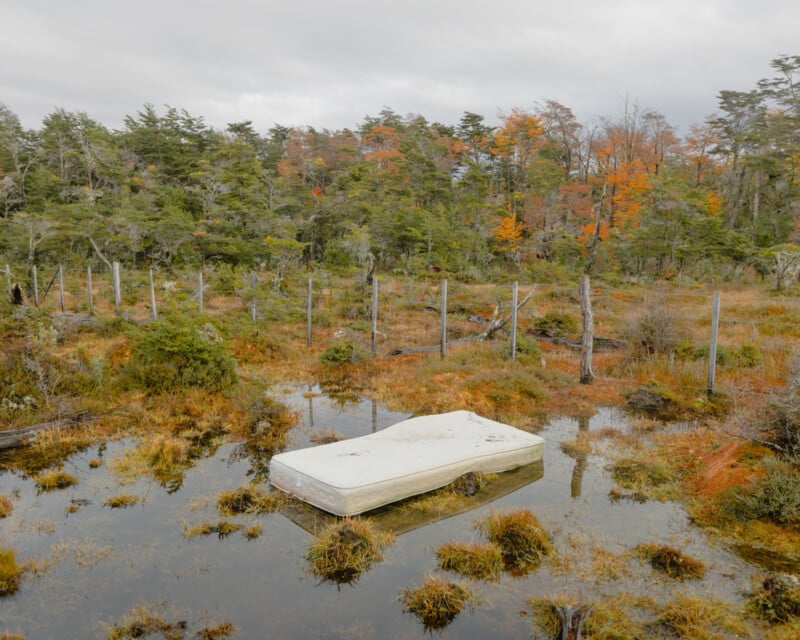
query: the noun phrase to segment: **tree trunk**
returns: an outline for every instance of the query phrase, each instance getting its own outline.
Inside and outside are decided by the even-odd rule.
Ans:
[[[581,275],[579,289],[580,304],[583,321],[583,326],[581,346],[580,381],[581,384],[591,384],[594,378],[592,370],[592,358],[594,329],[593,318],[590,295],[590,276],[585,273]]]

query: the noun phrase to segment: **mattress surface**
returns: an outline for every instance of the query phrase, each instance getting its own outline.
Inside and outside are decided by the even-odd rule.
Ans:
[[[277,488],[336,515],[353,515],[446,485],[467,472],[501,472],[542,459],[544,441],[540,437],[466,411],[457,412],[417,417],[400,422],[374,434],[324,445],[278,454],[270,462],[270,482]]]

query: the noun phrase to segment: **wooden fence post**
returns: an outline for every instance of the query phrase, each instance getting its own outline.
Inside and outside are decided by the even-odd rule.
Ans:
[[[201,315],[204,313],[204,290],[203,274],[201,270],[198,275],[198,310]]]
[[[441,327],[440,346],[440,357],[444,359],[446,352],[446,325],[447,303],[447,279],[443,279],[441,285],[441,312],[440,323]]]
[[[12,298],[12,286],[10,266],[9,264],[5,264],[5,271],[7,282],[7,287],[8,299],[11,300]]]
[[[115,311],[119,312],[121,305],[121,294],[120,271],[119,262],[112,262],[112,272],[114,296],[114,303]]]
[[[34,304],[38,309],[39,303],[38,280],[37,269],[36,265],[33,265],[32,268],[33,288],[34,300]]]
[[[63,279],[63,271],[62,266],[60,263],[58,266],[59,295],[61,312],[65,314],[64,286]]]
[[[373,353],[376,353],[377,323],[378,313],[378,292],[379,286],[377,277],[373,277],[372,307],[372,317],[371,340],[371,349]]]
[[[313,285],[312,276],[311,273],[308,277],[307,304],[307,345],[312,345],[312,305]]]
[[[590,279],[589,274],[583,273],[580,278],[579,290],[580,304],[583,321],[583,326],[581,346],[580,379],[580,384],[591,384],[594,378],[592,367],[592,363],[594,328],[590,294]]]
[[[88,304],[89,314],[92,315],[94,314],[93,305],[93,291],[92,272],[91,265],[87,265],[87,284],[88,300]]]
[[[513,284],[512,293],[511,327],[511,359],[512,361],[516,359],[517,338],[517,316],[518,294],[518,283],[516,280]]]
[[[708,378],[707,395],[710,399],[713,393],[715,377],[716,360],[720,303],[720,291],[715,291],[713,298],[712,312],[711,333],[709,355],[709,363]]]
[[[150,294],[151,314],[153,320],[157,320],[157,311],[154,286],[153,270],[149,268],[149,290]]]

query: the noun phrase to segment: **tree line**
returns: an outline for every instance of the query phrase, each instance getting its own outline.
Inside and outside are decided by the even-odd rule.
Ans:
[[[771,62],[772,75],[748,91],[720,91],[718,112],[681,137],[661,113],[626,102],[621,115],[581,124],[569,107],[550,99],[530,111],[512,109],[490,127],[482,115],[466,111],[457,124],[430,122],[419,114],[402,116],[387,108],[352,129],[332,130],[274,125],[268,132],[257,132],[250,121],[235,122],[218,131],[182,108],[146,106],[125,118],[121,130],[110,130],[84,113],[56,109],[44,118],[39,130],[25,130],[13,110],[0,103],[0,251],[8,261],[28,266],[45,262],[110,264],[116,260],[135,268],[215,263],[276,269],[279,273],[302,261],[334,268],[386,269],[415,275],[433,268],[478,280],[494,273],[556,265],[635,277],[703,276],[724,269],[733,274],[747,265],[785,277],[797,273],[800,250],[794,243],[800,231],[800,89],[797,84],[800,56],[781,56]]]

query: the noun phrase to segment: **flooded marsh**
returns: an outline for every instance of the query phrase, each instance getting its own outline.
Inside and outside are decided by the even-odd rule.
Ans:
[[[599,602],[597,615],[606,611],[601,604],[634,592],[664,606],[642,610],[653,621],[685,627],[693,622],[676,619],[679,598],[701,598],[732,612],[745,604],[745,594],[761,574],[758,568],[713,542],[693,525],[679,503],[613,498],[616,485],[607,459],[584,447],[559,447],[560,443],[609,429],[625,434],[630,428],[628,417],[619,410],[602,410],[590,419],[557,418],[540,431],[546,442],[543,467],[498,475],[472,497],[458,493],[439,504],[408,501],[375,514],[375,524],[396,535],[369,567],[351,581],[327,581],[309,569],[307,557],[313,542],[332,518],[312,508],[283,499],[270,503],[266,464],[274,451],[247,445],[226,435],[198,449],[176,474],[132,473],[132,460],[147,447],[129,438],[85,447],[53,463],[53,468],[76,477],[76,484],[43,492],[36,482],[45,469],[27,475],[13,462],[14,451],[3,454],[0,492],[13,506],[0,522],[0,547],[13,549],[16,563],[41,567],[22,576],[15,592],[0,599],[0,630],[32,638],[119,638],[141,623],[143,629],[183,631],[184,637],[365,638],[422,638],[430,626],[445,638],[530,638],[533,632],[528,602],[560,595],[577,603]],[[480,525],[493,515],[523,511],[534,513],[552,547],[535,570],[491,572],[468,583],[470,606],[440,624],[420,619],[402,599],[433,576],[443,584],[461,584],[465,576],[442,568],[437,550],[448,544],[476,545],[483,542]],[[333,431],[342,439],[374,432],[407,417],[370,400],[341,403],[313,388],[277,390],[276,397],[298,412],[298,421],[278,444],[285,449],[307,446]],[[704,564],[704,575],[684,582],[658,571],[634,551],[639,544],[671,546]],[[746,632],[760,637],[754,626]]]

